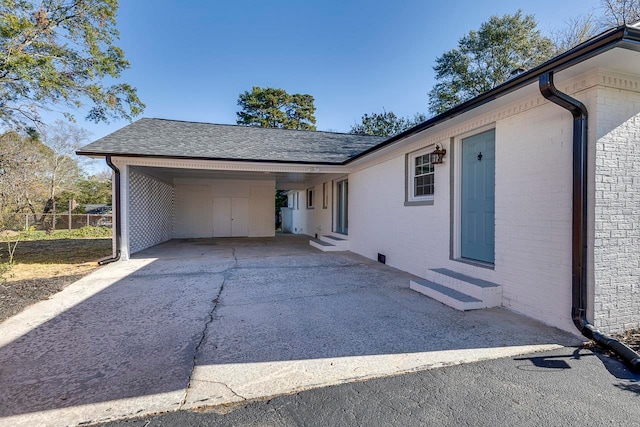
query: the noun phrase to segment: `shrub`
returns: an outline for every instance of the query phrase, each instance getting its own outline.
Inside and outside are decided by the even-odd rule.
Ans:
[[[70,230],[52,230],[48,232],[44,230],[36,230],[31,226],[28,231],[20,232],[19,236],[2,239],[0,241],[29,240],[43,240],[62,239],[85,238],[108,238],[112,236],[112,229],[107,227],[85,226],[81,228]]]
[[[106,238],[112,236],[112,229],[106,227],[84,226],[84,227],[77,229],[72,230],[67,232],[69,238]]]
[[[12,265],[7,262],[0,262],[0,284],[4,284],[9,277],[10,277],[9,273],[11,269]]]

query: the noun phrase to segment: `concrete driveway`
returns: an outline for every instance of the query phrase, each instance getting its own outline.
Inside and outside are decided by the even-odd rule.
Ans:
[[[408,289],[410,275],[350,253],[324,253],[310,247],[304,236],[281,236],[263,239],[207,239],[171,241],[139,253],[131,261],[111,264],[87,276],[48,300],[35,305],[0,324],[0,425],[60,425],[86,423],[164,411],[230,404],[324,386],[481,360],[523,354],[579,343],[575,337],[499,308],[461,313]]]

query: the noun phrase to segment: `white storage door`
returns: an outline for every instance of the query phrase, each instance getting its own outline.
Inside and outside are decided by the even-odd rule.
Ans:
[[[248,198],[241,198],[217,197],[213,199],[213,237],[244,237],[248,236],[249,224],[249,207]]]
[[[219,198],[213,198],[213,237],[231,237],[231,198],[221,197]]]
[[[249,222],[249,207],[248,198],[231,198],[231,236],[236,237],[244,237],[248,236]]]

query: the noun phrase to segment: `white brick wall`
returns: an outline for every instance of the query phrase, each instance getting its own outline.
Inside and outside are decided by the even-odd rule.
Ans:
[[[576,332],[571,319],[571,282],[572,116],[554,104],[542,101],[535,107],[496,121],[496,249],[495,270],[477,268],[449,259],[450,245],[449,179],[455,147],[450,147],[448,163],[436,167],[436,198],[433,206],[403,207],[404,154],[424,144],[416,143],[394,158],[350,174],[351,197],[350,242],[353,251],[374,259],[379,251],[385,254],[390,265],[420,276],[429,268],[445,267],[503,285],[503,306],[569,331]],[[589,193],[589,288],[588,313],[595,325],[607,333],[640,327],[640,114],[640,93],[598,87],[571,94],[587,105],[589,112],[590,176]],[[473,125],[464,123],[459,126],[466,134]],[[439,139],[436,135],[424,135],[431,140]],[[376,188],[375,197],[371,197],[370,188]]]
[[[305,205],[305,191],[294,191],[288,195],[289,201],[289,205],[292,209],[292,226],[291,231],[295,234],[307,234],[307,218],[310,216],[310,212],[307,212]]]
[[[174,195],[172,185],[130,169],[129,182],[129,236],[130,254],[134,253],[168,240],[172,238],[173,205]]]
[[[419,141],[403,150],[401,154],[386,161],[363,169],[350,175],[350,250],[375,260],[378,252],[385,254],[390,265],[420,276],[430,268],[444,267],[503,285],[505,307],[566,330],[576,332],[571,319],[571,200],[572,115],[559,107],[543,100],[534,107],[496,121],[496,254],[494,270],[473,266],[450,259],[451,219],[450,207],[451,187],[451,169],[456,151],[456,143],[452,147],[445,136],[451,134],[451,129],[441,129],[442,138],[435,134],[423,136],[441,142],[449,151],[445,164],[436,166],[436,192],[433,206],[404,206],[405,165],[404,155],[425,144]],[[474,122],[459,124],[458,136],[474,134]],[[575,95],[588,104],[593,102],[586,91]],[[486,129],[486,125],[476,118],[477,130]]]
[[[368,258],[377,259],[378,252],[386,255],[386,263],[392,266],[423,277],[427,268],[442,267],[449,259],[449,168],[447,163],[435,167],[435,199],[433,205],[405,206],[405,159],[403,155],[351,174],[349,178],[350,193],[349,202],[349,237],[351,250]]]
[[[640,93],[608,88],[602,88],[598,90],[597,109],[598,122],[595,165],[595,232],[594,241],[594,324],[605,331],[613,332],[640,327],[640,114]]]
[[[307,191],[303,190],[297,191],[299,199],[299,206],[297,210],[293,210],[293,225],[292,232],[295,234],[306,234],[313,237],[317,234],[319,236],[329,234],[333,231],[332,228],[333,196],[332,192],[333,182],[327,179],[326,184],[327,195],[328,199],[327,208],[323,208],[323,183],[312,185],[311,183],[307,188],[315,188],[315,203],[313,209],[307,209],[306,201]],[[294,192],[289,195],[289,207],[293,206],[292,199],[296,192]]]
[[[572,148],[572,133],[573,119],[569,112],[554,104],[547,103],[524,114],[513,116],[497,123],[496,202],[496,282],[503,285],[503,306],[566,330],[576,332],[571,319],[571,288]],[[585,93],[574,95],[585,101]]]

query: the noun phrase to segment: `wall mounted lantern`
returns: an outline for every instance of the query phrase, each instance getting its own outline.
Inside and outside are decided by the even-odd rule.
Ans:
[[[443,159],[446,154],[446,149],[442,148],[441,148],[439,144],[437,144],[434,151],[430,153],[430,160],[432,164],[441,164],[443,163]]]

